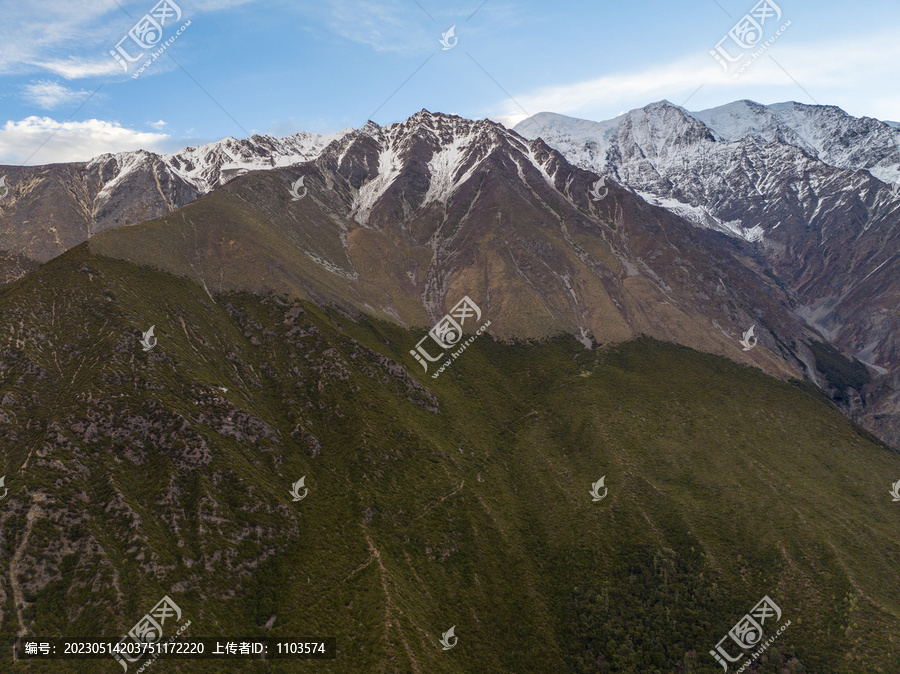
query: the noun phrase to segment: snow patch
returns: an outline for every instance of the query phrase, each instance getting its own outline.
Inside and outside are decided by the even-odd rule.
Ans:
[[[647,202],[661,207],[689,221],[697,226],[712,229],[749,242],[763,242],[765,232],[758,224],[751,228],[744,228],[739,220],[731,221],[723,221],[710,214],[705,208],[684,203],[671,198],[661,197],[645,191],[635,191],[639,196]]]
[[[428,169],[431,177],[428,190],[424,199],[423,206],[435,201],[446,202],[452,193],[471,176],[478,166],[478,162],[473,162],[472,166],[468,168],[462,176],[457,177],[468,156],[467,151],[474,140],[473,135],[469,134],[453,138],[452,142],[440,148],[432,157],[428,163]]]
[[[360,187],[353,204],[350,216],[362,225],[366,225],[372,210],[380,197],[384,194],[399,175],[402,165],[399,153],[395,148],[389,147],[379,153],[379,163],[377,176]]]

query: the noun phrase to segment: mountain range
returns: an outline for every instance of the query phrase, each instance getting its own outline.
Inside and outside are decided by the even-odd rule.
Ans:
[[[898,672],[900,516],[889,489],[900,476],[896,203],[890,187],[898,163],[887,146],[897,128],[817,106],[737,104],[697,114],[661,101],[600,124],[543,113],[513,128],[422,110],[401,123],[279,139],[227,140],[165,156],[139,151],[43,167],[0,167],[10,191],[0,201],[0,318],[0,473],[7,491],[0,503],[0,645],[6,652],[18,636],[119,637],[165,595],[178,603],[194,637],[336,636],[339,657],[314,663],[327,672],[721,672],[710,652],[763,596],[776,603],[790,626],[753,666],[758,672]],[[297,671],[298,663],[169,659],[169,671]],[[107,660],[13,663],[13,671],[123,671]],[[430,327],[460,350],[434,361],[415,356]],[[450,319],[460,300],[479,317],[455,334]],[[449,651],[439,641],[452,627],[459,642]]]
[[[599,124],[544,112],[509,130],[498,124],[421,111],[400,124],[347,129],[330,136],[302,133],[283,139],[256,136],[243,142],[230,139],[164,156],[141,152],[106,155],[85,163],[6,169],[10,193],[0,208],[0,242],[7,281],[86,239],[99,251],[192,276],[212,292],[222,289],[284,290],[412,325],[430,325],[444,313],[447,297],[475,292],[499,314],[493,328],[500,338],[543,338],[563,331],[604,343],[644,334],[754,363],[777,376],[805,376],[824,389],[852,417],[893,445],[900,443],[900,318],[897,314],[900,195],[882,180],[900,176],[900,131],[885,122],[851,117],[836,108],[792,103],[765,106],[743,101],[694,114],[663,101]],[[751,326],[764,347],[747,354],[736,343]],[[598,176],[609,182],[607,198],[590,195]],[[309,197],[295,200],[289,188],[302,177]],[[121,229],[161,217],[167,225]],[[186,246],[167,250],[173,232]]]

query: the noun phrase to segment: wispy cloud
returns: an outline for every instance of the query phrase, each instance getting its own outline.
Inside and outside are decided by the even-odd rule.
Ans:
[[[302,10],[313,15],[333,33],[345,39],[366,45],[380,52],[410,53],[420,48],[430,40],[435,29],[434,22],[424,10],[411,0],[386,0],[375,2],[364,0],[334,0],[328,3],[308,5]]]
[[[66,59],[44,60],[35,60],[30,63],[36,67],[48,70],[57,75],[70,80],[105,75],[120,74],[120,68],[112,58],[91,61],[70,56]]]
[[[114,60],[105,56],[140,17],[153,8],[158,0],[108,0],[89,2],[73,2],[69,0],[30,0],[26,3],[3,3],[3,19],[0,23],[0,75],[33,72],[37,69],[44,69],[67,79],[72,79],[117,74],[121,70]],[[228,9],[260,0],[185,0],[177,3],[187,13],[194,14]]]
[[[3,9],[3,20],[0,24],[0,74],[33,71],[35,65],[65,63],[62,55],[84,51],[110,31],[112,12],[122,12],[113,2],[74,3],[61,0],[32,0],[27,3],[5,3]],[[79,59],[73,57],[70,62],[77,65]],[[64,76],[62,72],[54,71]]]
[[[260,0],[190,0],[190,6],[192,10],[201,11],[216,11],[228,9],[247,4],[257,2]]]
[[[330,31],[348,40],[369,46],[379,52],[409,53],[437,47],[441,35],[453,22],[471,32],[486,30],[485,26],[501,23],[508,29],[521,21],[523,11],[520,5],[503,3],[498,0],[474,0],[467,6],[463,3],[437,3],[425,0],[332,0],[319,6],[312,4],[304,9],[315,15]]]
[[[516,101],[531,115],[545,111],[550,111],[570,115],[586,115],[599,108],[604,109],[609,106],[623,106],[636,107],[658,99],[676,97],[673,93],[693,90],[705,80],[711,81],[722,79],[716,62],[705,63],[694,57],[681,62],[653,68],[638,72],[619,73],[563,85],[542,87],[525,93],[512,93]],[[511,126],[525,118],[525,114],[508,100],[497,105],[494,113],[489,116],[506,125]]]
[[[148,125],[155,129],[160,130],[162,130],[167,124],[168,123],[162,120],[160,120],[156,122],[148,122]]]
[[[772,53],[784,70],[765,54],[735,81],[727,77],[713,59],[704,53],[688,56],[676,62],[632,72],[619,72],[588,80],[512,93],[517,101],[532,115],[544,111],[595,118],[599,115],[611,116],[608,111],[614,107],[632,109],[663,98],[680,105],[702,85],[704,94],[719,92],[722,102],[769,93],[782,99],[813,103],[806,91],[821,102],[851,107],[864,91],[868,114],[877,114],[880,107],[889,118],[891,110],[900,109],[900,89],[885,85],[896,78],[895,65],[900,59],[900,43],[886,34],[851,37],[844,40],[801,45],[787,41],[787,33]],[[487,111],[487,116],[511,127],[526,116],[506,99]],[[878,49],[871,49],[872,44],[880,45]]]
[[[24,86],[23,96],[26,100],[43,109],[52,109],[60,105],[78,102],[89,96],[90,92],[84,90],[76,91],[58,83],[45,80],[41,80]]]
[[[62,124],[49,117],[30,116],[20,121],[8,121],[0,130],[0,164],[19,164],[26,160],[42,143],[47,142],[28,163],[39,164],[60,162],[83,161],[104,153],[141,149],[160,152],[166,151],[171,137],[163,133],[140,132],[123,127],[115,122],[93,119],[77,122],[66,122]]]

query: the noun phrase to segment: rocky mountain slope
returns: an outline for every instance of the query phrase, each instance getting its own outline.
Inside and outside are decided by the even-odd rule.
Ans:
[[[705,674],[722,670],[709,654],[731,630],[764,595],[776,602],[788,627],[756,663],[757,671],[850,673],[898,670],[900,511],[887,491],[900,470],[900,458],[841,415],[810,384],[786,383],[722,358],[647,339],[587,350],[568,335],[540,345],[498,343],[483,335],[437,380],[410,365],[409,348],[423,335],[388,321],[360,320],[275,294],[213,293],[184,277],[93,254],[82,244],[0,291],[0,471],[10,492],[0,502],[0,634],[6,672],[123,672],[113,659],[27,663],[7,659],[15,636],[122,636],[165,595],[178,604],[190,637],[336,636],[338,658],[317,663],[166,659],[154,668],[174,672],[294,672],[309,665],[322,672],[675,672]],[[240,204],[245,176],[219,190]],[[159,342],[145,352],[139,338],[152,323]],[[438,640],[452,625],[459,642],[446,651]],[[308,492],[296,502],[289,490],[303,476]],[[603,476],[607,490],[597,502],[588,491]],[[483,303],[485,315],[500,309],[502,296]],[[407,190],[429,191],[410,179]],[[368,221],[380,218],[377,200]]]
[[[793,313],[836,347],[868,364],[876,381],[860,396],[850,395],[844,406],[866,424],[900,445],[900,310],[900,192],[882,180],[900,176],[900,132],[877,120],[852,118],[836,108],[792,103],[766,106],[744,101],[694,114],[664,101],[598,124],[543,112],[515,127],[525,136],[542,138],[576,164],[597,171],[636,190],[641,195],[704,228],[715,230],[752,244],[754,262],[780,284],[795,302]]]

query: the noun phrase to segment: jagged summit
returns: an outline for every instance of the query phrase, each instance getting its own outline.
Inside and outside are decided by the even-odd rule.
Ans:
[[[388,193],[399,190],[406,196],[408,209],[421,208],[433,202],[444,202],[479,169],[495,150],[502,148],[514,154],[519,162],[536,160],[530,155],[529,143],[523,143],[519,135],[490,120],[472,120],[453,115],[423,109],[405,120],[386,126],[368,125],[337,140],[322,152],[321,159],[332,170],[348,170],[353,174],[353,186],[358,189],[351,210],[351,217],[365,225],[379,220],[378,202]],[[543,147],[545,156],[550,151],[540,140],[534,147]],[[528,157],[519,157],[524,150]]]
[[[315,158],[328,144],[350,132],[351,127],[329,135],[301,132],[282,138],[256,134],[247,139],[239,140],[232,137],[198,147],[185,149],[162,157],[161,161],[186,182],[202,194],[247,171],[294,165]]]
[[[828,167],[853,171],[864,170],[887,184],[900,179],[900,133],[890,125],[870,118],[855,118],[834,106],[818,106],[789,102],[765,106],[747,99],[699,112],[689,112],[664,100],[600,123],[543,112],[519,123],[514,129],[527,138],[542,138],[577,165],[611,175],[702,226],[710,226],[728,234],[754,241],[763,233],[750,218],[717,218],[715,193],[734,181],[742,182],[757,173],[746,171],[747,156],[758,155],[755,166],[773,165],[766,157],[778,147],[785,152],[778,166],[790,173],[810,157],[827,166],[819,166],[826,172]],[[751,194],[770,189],[761,185],[751,188]]]
[[[709,126],[720,141],[733,142],[750,136],[766,142],[784,143],[803,150],[827,164],[839,168],[854,170],[864,169],[884,182],[900,181],[900,134],[890,124],[868,117],[855,118],[836,106],[803,104],[793,101],[764,105],[749,101],[739,101],[691,114]]]
[[[686,111],[686,109],[673,103],[667,99],[660,99],[660,100],[652,102],[642,108],[636,108],[638,109],[674,108],[681,110]]]

